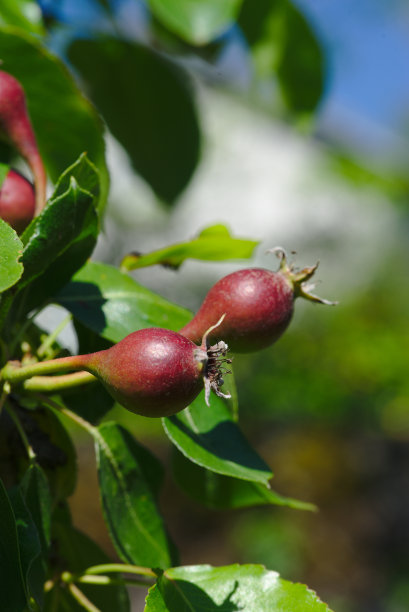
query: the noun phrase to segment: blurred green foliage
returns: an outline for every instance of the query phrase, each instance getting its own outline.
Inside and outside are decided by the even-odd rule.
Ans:
[[[324,310],[319,306],[295,303],[296,316],[293,325],[281,340],[272,348],[253,356],[236,358],[235,367],[242,417],[251,424],[269,419],[275,422],[295,423],[318,421],[329,425],[348,424],[352,427],[363,426],[380,428],[393,427],[394,414],[399,414],[399,407],[409,395],[409,327],[407,323],[408,284],[403,281],[407,275],[404,257],[395,256],[383,264],[384,268],[363,291],[345,297],[336,308]]]

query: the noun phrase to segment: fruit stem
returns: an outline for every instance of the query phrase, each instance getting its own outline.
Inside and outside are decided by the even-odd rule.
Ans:
[[[48,350],[56,340],[59,335],[71,321],[73,317],[70,312],[49,335],[45,339],[40,346],[37,351],[37,356],[41,357],[45,356]]]
[[[113,563],[109,563],[107,564],[103,564],[91,566],[84,570],[84,575],[89,575],[105,573],[124,573],[142,575],[151,577],[156,579],[157,575],[153,570],[149,568],[129,564]]]
[[[74,388],[86,384],[92,383],[97,381],[97,378],[92,374],[85,371],[79,371],[79,372],[58,376],[34,376],[23,382],[23,388],[28,391],[47,392],[56,392]]]
[[[47,179],[45,170],[43,162],[41,157],[38,151],[35,156],[34,153],[29,161],[32,171],[34,180],[35,194],[35,200],[36,204],[35,211],[35,215],[39,214],[45,206],[47,200],[46,195]]]
[[[36,461],[36,454],[33,449],[28,439],[20,421],[15,411],[6,403],[5,408],[7,412],[11,418],[19,434],[27,453],[30,462]]]
[[[207,350],[209,348],[209,344],[207,339],[210,333],[215,329],[220,326],[226,316],[225,312],[216,323],[209,328],[207,329],[202,338],[201,347],[203,350]]]
[[[0,372],[2,380],[14,384],[21,382],[36,375],[47,374],[69,370],[84,370],[85,362],[82,355],[75,355],[36,363],[21,367],[19,362],[13,361],[8,362]]]
[[[89,612],[101,612],[101,610],[95,606],[75,584],[71,582],[68,582],[67,585],[70,592],[73,597],[80,605],[83,608]]]
[[[121,585],[146,586],[151,587],[154,583],[151,581],[126,577],[113,577],[106,575],[93,573],[89,574],[87,570],[81,574],[72,574],[66,571],[61,575],[61,579],[67,584],[75,583],[101,585]],[[148,575],[153,578],[157,578],[156,574],[151,571]],[[147,568],[137,568],[143,570],[147,570]],[[123,567],[119,571],[124,572]],[[105,567],[109,567],[108,563]],[[131,573],[130,571],[125,573]],[[136,572],[140,574],[142,572]]]
[[[74,581],[83,584],[106,585],[119,585],[126,586],[124,585],[137,586],[146,586],[151,587],[154,583],[151,581],[141,579],[125,578],[114,578],[104,575],[80,575],[82,576],[74,577]]]

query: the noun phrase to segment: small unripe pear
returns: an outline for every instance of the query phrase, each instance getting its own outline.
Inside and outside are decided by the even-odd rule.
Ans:
[[[99,379],[113,398],[130,411],[149,417],[160,417],[172,415],[187,407],[205,387],[205,401],[209,406],[209,396],[211,390],[221,397],[231,397],[222,393],[219,388],[223,383],[223,374],[229,372],[223,364],[230,363],[231,359],[226,359],[227,346],[223,341],[209,348],[206,333],[202,340],[202,344],[198,346],[177,332],[159,328],[148,328],[131,333],[121,341],[108,349],[90,354],[70,356],[36,363],[21,367],[17,362],[10,361],[0,372],[0,379],[13,385],[18,384],[31,378],[37,389],[45,380],[47,390],[53,390],[53,377],[58,385],[59,379],[63,378],[67,389],[67,376],[58,377],[42,376],[72,370],[86,370]],[[82,379],[73,374],[70,382],[82,384]]]
[[[149,328],[134,332],[109,349],[88,355],[77,356],[76,361],[84,369],[95,375],[104,385],[117,402],[129,410],[145,416],[166,416],[176,413],[189,405],[203,388],[203,373],[207,355],[200,348],[180,334],[159,328]]]
[[[252,352],[268,347],[280,337],[288,326],[292,318],[295,298],[301,296],[312,301],[329,304],[331,303],[310,293],[312,286],[305,284],[315,272],[317,265],[298,271],[288,265],[284,251],[280,248],[274,250],[281,260],[280,269],[276,272],[260,268],[244,269],[228,275],[219,280],[209,291],[195,316],[179,333],[195,342],[201,337],[206,329],[224,313],[224,320],[209,335],[209,342],[215,342],[222,337],[227,344],[232,352]]]
[[[31,124],[26,105],[26,101],[24,91],[18,80],[6,72],[0,70],[0,135],[15,148],[18,153],[26,160],[32,172],[34,180],[36,199],[36,209],[37,215],[44,206],[46,199],[46,175],[44,165],[38,149],[34,132]]]
[[[14,228],[17,233],[21,234],[33,218],[35,211],[35,195],[33,185],[23,176],[15,170],[10,170],[7,174],[0,189],[0,217]]]

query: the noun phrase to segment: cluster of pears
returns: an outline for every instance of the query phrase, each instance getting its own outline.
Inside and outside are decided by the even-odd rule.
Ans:
[[[281,260],[279,271],[256,268],[244,269],[225,276],[210,289],[196,315],[178,333],[167,329],[154,328],[142,329],[131,334],[109,349],[85,355],[77,355],[46,361],[23,367],[11,361],[1,371],[1,379],[14,386],[32,377],[71,371],[86,371],[99,379],[116,401],[132,412],[151,417],[169,416],[187,407],[204,387],[207,404],[211,390],[220,396],[229,397],[221,391],[229,362],[226,351],[241,352],[257,351],[273,344],[284,332],[292,318],[295,299],[300,296],[319,303],[331,303],[312,294],[308,283],[318,266],[297,270],[288,264],[285,253],[281,248],[273,249]],[[34,186],[18,172],[10,170],[0,190],[0,216],[20,233],[44,206],[46,194],[46,175],[28,113],[23,88],[16,78],[4,71],[0,71],[0,136],[13,146],[28,164],[34,177]]]
[[[85,355],[76,355],[40,362],[25,368],[11,362],[2,369],[2,379],[16,385],[33,376],[69,371],[86,371],[98,378],[113,398],[130,411],[149,417],[161,417],[175,414],[189,405],[205,386],[205,399],[209,403],[210,390],[223,397],[230,396],[221,392],[230,359],[226,356],[230,347],[233,351],[244,352],[255,351],[273,344],[287,328],[292,317],[295,299],[299,296],[321,303],[331,303],[310,293],[306,283],[315,272],[316,265],[297,272],[289,265],[281,248],[277,252],[281,259],[280,269],[276,272],[259,268],[244,269],[224,277],[211,288],[194,318],[178,332],[160,328],[148,328],[139,330],[130,334],[109,349]]]

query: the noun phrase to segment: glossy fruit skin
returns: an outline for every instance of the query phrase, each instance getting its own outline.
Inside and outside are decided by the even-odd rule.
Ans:
[[[37,213],[43,208],[46,198],[46,175],[44,166],[37,145],[36,138],[31,124],[26,105],[25,93],[21,85],[17,79],[8,73],[0,70],[0,135],[7,141],[12,144],[19,154],[27,161],[33,174],[36,194],[36,203]]]
[[[98,377],[116,401],[132,412],[150,417],[159,417],[172,415],[188,406],[203,388],[203,363],[197,359],[197,353],[201,349],[185,337],[175,332],[159,328],[149,328],[134,332],[109,349],[92,354],[73,357],[76,361],[77,366],[87,370]]]
[[[0,189],[0,218],[10,224],[17,233],[22,233],[34,216],[35,210],[35,195],[33,185],[28,180],[15,170],[10,170],[7,175]]]
[[[186,326],[181,329],[180,333],[192,341],[197,342],[206,330],[225,313],[225,317],[221,324],[209,335],[209,342],[214,342],[222,338],[228,345],[232,352],[249,352],[262,349],[272,344],[281,336],[290,323],[293,313],[295,295],[293,283],[281,271],[275,272],[261,268],[251,268],[234,272],[220,279],[209,291],[196,315]]]

